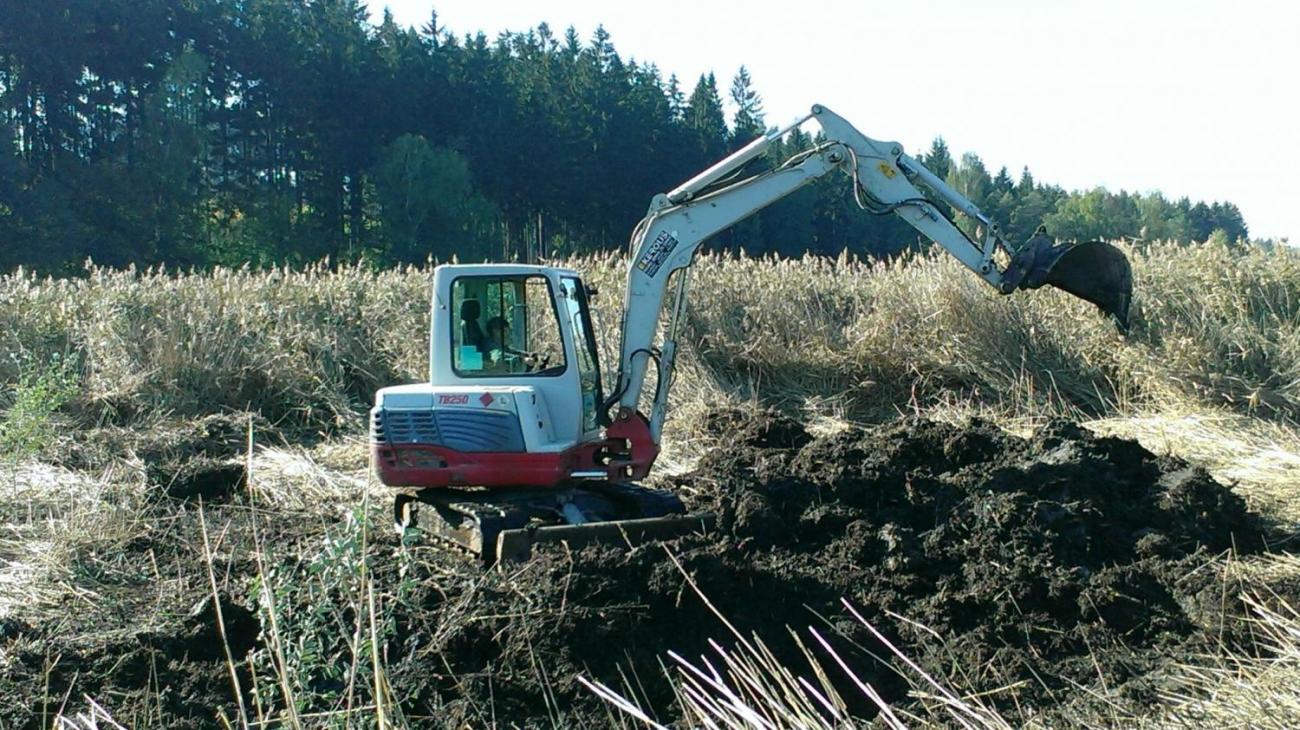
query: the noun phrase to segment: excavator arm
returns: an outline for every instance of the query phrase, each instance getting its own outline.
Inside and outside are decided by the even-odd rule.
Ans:
[[[870,214],[896,214],[941,247],[1002,294],[1049,283],[1094,303],[1125,327],[1132,284],[1125,256],[1104,242],[1059,247],[1041,231],[1021,248],[1010,247],[995,222],[894,143],[871,139],[825,107],[815,105],[807,117],[758,139],[668,193],[655,196],[645,217],[634,230],[624,307],[618,372],[603,411],[615,410],[606,435],[628,443],[627,455],[618,464],[624,475],[636,478],[646,475],[657,453],[672,382],[678,332],[686,314],[687,271],[677,277],[672,312],[662,344],[653,344],[672,273],[689,268],[700,245],[711,236],[774,203],[832,171],[841,170],[850,176],[855,201]],[[795,156],[777,168],[736,182],[728,182],[749,162],[765,153],[772,143],[811,118],[820,124],[824,138],[816,147]],[[968,237],[918,185],[975,222],[978,236]],[[657,379],[648,417],[637,410],[651,360],[657,363]]]

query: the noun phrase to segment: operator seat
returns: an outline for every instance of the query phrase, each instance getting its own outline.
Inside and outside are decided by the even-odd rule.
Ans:
[[[478,320],[481,313],[480,301],[473,299],[463,301],[460,309],[462,344],[472,346],[485,354],[490,348],[490,343]]]

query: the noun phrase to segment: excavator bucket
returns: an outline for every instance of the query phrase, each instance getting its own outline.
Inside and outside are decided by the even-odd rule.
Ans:
[[[1066,248],[1050,266],[1047,274],[1046,283],[1093,303],[1106,314],[1113,316],[1122,328],[1127,329],[1132,289],[1132,280],[1130,264],[1124,254],[1111,244],[1099,241],[1082,243]]]
[[[1012,288],[1025,289],[1036,289],[1047,283],[1094,304],[1103,312],[1113,317],[1122,331],[1127,331],[1132,290],[1132,277],[1130,264],[1124,253],[1111,244],[1098,241],[1073,244],[1055,244],[1041,227],[1014,258],[1008,274],[1012,275]]]

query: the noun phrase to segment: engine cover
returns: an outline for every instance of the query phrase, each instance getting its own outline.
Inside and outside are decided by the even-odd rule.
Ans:
[[[565,479],[572,469],[574,442],[557,441],[543,397],[531,386],[440,386],[419,384],[388,387],[378,391],[370,419],[370,445],[381,481],[387,485],[407,487],[466,486],[549,486]]]

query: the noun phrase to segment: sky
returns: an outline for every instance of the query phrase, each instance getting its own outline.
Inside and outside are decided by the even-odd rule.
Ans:
[[[1281,0],[1086,0],[892,0],[721,3],[675,0],[641,3],[600,0],[368,0],[374,23],[388,6],[400,24],[424,26],[436,7],[440,26],[456,33],[523,31],[546,21],[558,37],[571,25],[586,42],[602,23],[622,58],[656,63],[664,75],[677,74],[688,94],[701,73],[714,72],[724,94],[740,65],[746,66],[763,101],[767,124],[785,126],[818,102],[839,113],[870,138],[899,142],[915,156],[941,135],[954,153],[977,152],[992,172],[1005,165],[1016,177],[1026,165],[1037,180],[1071,189],[1108,188],[1238,204],[1253,236],[1300,240],[1300,7]]]

